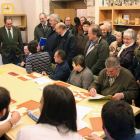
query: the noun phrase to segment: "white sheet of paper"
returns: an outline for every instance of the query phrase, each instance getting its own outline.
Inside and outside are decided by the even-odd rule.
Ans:
[[[40,90],[43,90],[45,88],[43,87],[39,87]]]
[[[31,74],[39,78],[40,77],[43,75],[39,75],[35,73]]]
[[[86,114],[87,115],[92,109],[92,108],[82,106],[76,105],[77,113],[77,119],[82,120]]]
[[[77,129],[80,130],[84,128],[89,126],[89,124],[88,124],[82,120],[77,120]]]
[[[99,99],[105,96],[100,95],[97,95],[94,97],[90,96],[89,99]]]
[[[33,79],[32,81],[33,81],[40,85],[43,84],[49,83],[52,82],[51,80],[44,77],[40,77],[40,78]]]
[[[21,76],[29,80],[30,80],[34,79],[28,76]]]

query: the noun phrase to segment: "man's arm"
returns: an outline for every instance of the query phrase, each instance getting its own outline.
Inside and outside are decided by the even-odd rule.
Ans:
[[[23,47],[23,43],[21,33],[20,29],[16,28],[18,29],[18,41],[19,45],[18,43],[19,51],[19,55],[21,52]]]
[[[2,42],[2,38],[1,33],[2,33],[0,29],[0,54],[2,54],[2,45],[1,47]]]
[[[30,73],[34,70],[32,70],[32,65],[30,61],[29,56],[26,61],[26,66],[25,66],[27,73],[31,74]]]
[[[38,27],[35,27],[34,32],[34,40],[37,40],[39,42],[41,40],[38,39],[37,28]]]

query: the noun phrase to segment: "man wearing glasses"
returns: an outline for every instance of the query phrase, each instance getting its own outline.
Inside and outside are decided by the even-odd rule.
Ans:
[[[6,64],[11,63],[16,64],[20,62],[20,59],[23,42],[22,41],[21,33],[19,29],[12,25],[12,18],[8,16],[6,17],[4,17],[4,22],[5,26],[1,27],[0,30],[0,53],[2,56],[3,65],[4,64]]]
[[[47,36],[48,31],[52,28],[50,27],[48,22],[47,21],[47,15],[44,13],[40,13],[39,16],[40,24],[35,27],[34,34],[34,40],[37,40],[39,42],[41,37],[46,38]]]

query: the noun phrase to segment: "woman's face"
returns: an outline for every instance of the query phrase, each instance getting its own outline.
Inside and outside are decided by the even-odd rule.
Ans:
[[[123,41],[126,47],[127,46],[128,46],[134,42],[134,38],[133,40],[130,36],[125,36],[123,37]]]
[[[140,48],[140,35],[138,33],[137,38],[137,42],[139,45]]]
[[[77,67],[73,61],[72,63],[73,69],[76,71],[78,71],[78,64]]]
[[[88,32],[89,26],[88,24],[84,24],[83,27],[84,32]]]
[[[120,43],[122,42],[122,33],[120,32],[118,32],[116,38],[117,42]]]
[[[43,94],[40,101],[39,109],[41,113],[44,103]]]

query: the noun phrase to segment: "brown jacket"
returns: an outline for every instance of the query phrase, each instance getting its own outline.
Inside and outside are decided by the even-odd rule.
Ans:
[[[82,32],[81,30],[77,35],[76,37],[77,41],[77,54],[82,54],[83,56],[85,48],[86,44],[89,40],[88,33],[84,34],[83,30]]]

